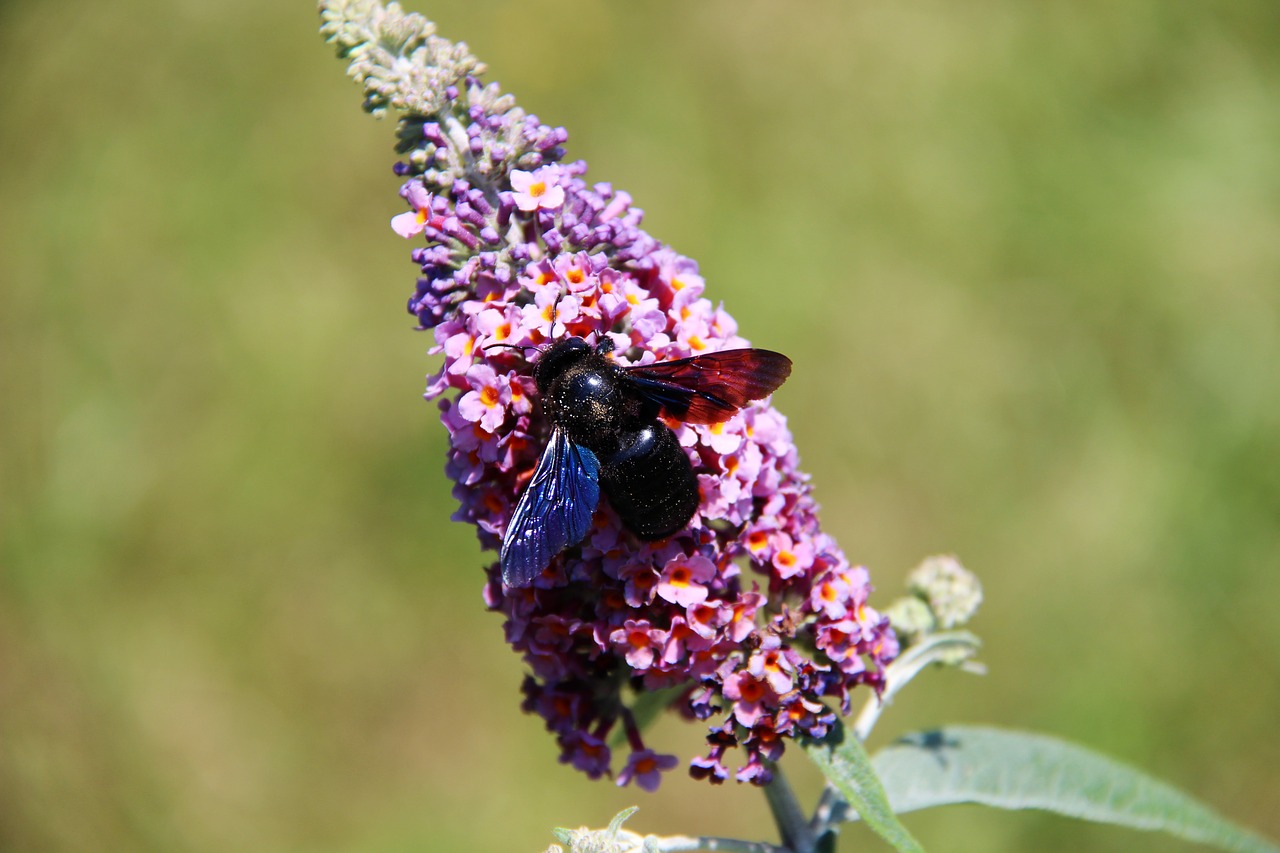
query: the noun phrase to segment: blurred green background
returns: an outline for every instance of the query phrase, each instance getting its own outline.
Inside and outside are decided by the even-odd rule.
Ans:
[[[470,45],[527,109],[570,130],[570,153],[637,198],[652,233],[702,262],[710,297],[724,300],[749,339],[791,354],[797,371],[779,395],[824,505],[824,520],[853,560],[869,564],[885,604],[921,556],[953,551],[984,578],[985,679],[941,672],[908,691],[881,723],[876,739],[943,721],[991,722],[1072,737],[1153,771],[1274,837],[1280,836],[1280,177],[1280,4],[1259,2],[833,2],[449,2],[413,5]],[[356,90],[319,36],[312,4],[75,1],[0,6],[0,382],[3,387],[0,578],[0,849],[16,851],[504,851],[544,849],[551,825],[603,824],[624,805],[641,804],[633,829],[773,838],[758,790],[708,787],[672,773],[657,796],[589,781],[556,762],[553,740],[517,708],[522,668],[480,602],[480,555],[471,530],[454,523],[436,409],[420,399],[429,343],[402,308],[416,273],[387,220],[402,209],[390,168],[393,125],[361,114]],[[926,845],[948,851],[1191,850],[1177,841],[1035,815],[952,809],[907,818]],[[700,748],[699,728],[665,721],[654,743],[687,759]],[[791,776],[812,797],[815,774],[789,758]],[[841,849],[881,849],[855,826]]]

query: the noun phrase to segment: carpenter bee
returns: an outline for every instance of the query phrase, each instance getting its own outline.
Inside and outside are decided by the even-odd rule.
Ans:
[[[546,414],[554,430],[506,530],[500,553],[503,582],[510,587],[527,587],[561,550],[582,541],[590,527],[602,490],[626,527],[642,540],[655,541],[672,535],[688,525],[701,500],[693,467],[672,430],[659,419],[660,414],[694,425],[724,422],[748,402],[768,396],[789,377],[792,362],[780,353],[759,349],[734,349],[665,362],[623,367],[608,359],[613,342],[605,335],[594,348],[580,337],[569,337],[544,349],[534,367],[534,378]]]

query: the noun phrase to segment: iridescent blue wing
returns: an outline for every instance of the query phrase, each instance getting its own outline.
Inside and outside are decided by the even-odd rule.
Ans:
[[[689,424],[711,424],[725,421],[749,402],[763,398],[778,388],[791,373],[791,360],[779,353],[760,349],[735,349],[676,360],[622,368],[623,372],[641,394],[660,405],[667,414]]]
[[[592,451],[571,442],[562,430],[555,429],[528,485],[518,502],[504,536],[500,557],[503,580],[508,587],[526,587],[543,571],[561,550],[582,540],[590,528],[593,515],[599,500],[599,462]]]

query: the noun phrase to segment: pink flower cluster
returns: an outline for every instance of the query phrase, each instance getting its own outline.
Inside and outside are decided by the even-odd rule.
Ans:
[[[637,694],[670,689],[679,713],[709,723],[708,754],[692,759],[690,773],[718,784],[730,776],[728,750],[742,748],[735,779],[765,784],[787,738],[824,735],[838,710],[847,714],[856,685],[878,686],[898,644],[885,619],[868,606],[869,579],[820,528],[815,504],[784,417],[764,401],[715,426],[672,425],[698,476],[702,504],[687,529],[661,542],[643,543],[625,530],[605,498],[584,541],[563,551],[529,588],[504,588],[496,560],[489,566],[485,602],[504,615],[506,638],[532,670],[523,687],[526,709],[541,714],[562,749],[562,760],[596,778],[613,772],[611,732],[630,749],[616,779],[652,790],[676,759],[647,748],[629,707]],[[410,211],[391,221],[398,234],[427,242],[412,255],[423,271],[408,308],[432,333],[443,364],[427,386],[451,438],[446,469],[461,507],[454,518],[476,525],[483,546],[495,551],[550,433],[531,373],[540,347],[568,336],[611,338],[620,364],[662,361],[748,345],[730,314],[707,298],[695,264],[640,230],[641,212],[608,184],[587,185],[585,164],[559,162],[565,134],[528,117],[490,114],[466,100],[479,84],[453,89],[447,116],[407,118],[400,137],[419,143],[418,156],[399,166]],[[519,154],[521,169],[443,172],[440,163],[509,163]]]

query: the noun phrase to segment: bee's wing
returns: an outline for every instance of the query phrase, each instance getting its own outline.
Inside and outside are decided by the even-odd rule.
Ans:
[[[671,361],[621,368],[637,390],[644,396],[661,405],[665,412],[682,421],[693,424],[710,424],[725,421],[750,401],[763,398],[778,388],[790,374],[792,363],[785,355],[762,349],[734,349]]]
[[[531,583],[561,550],[582,540],[591,526],[592,517],[599,500],[599,462],[592,451],[571,442],[562,430],[555,429],[528,485],[518,502],[504,536],[500,554],[503,582],[510,587],[523,587]]]

